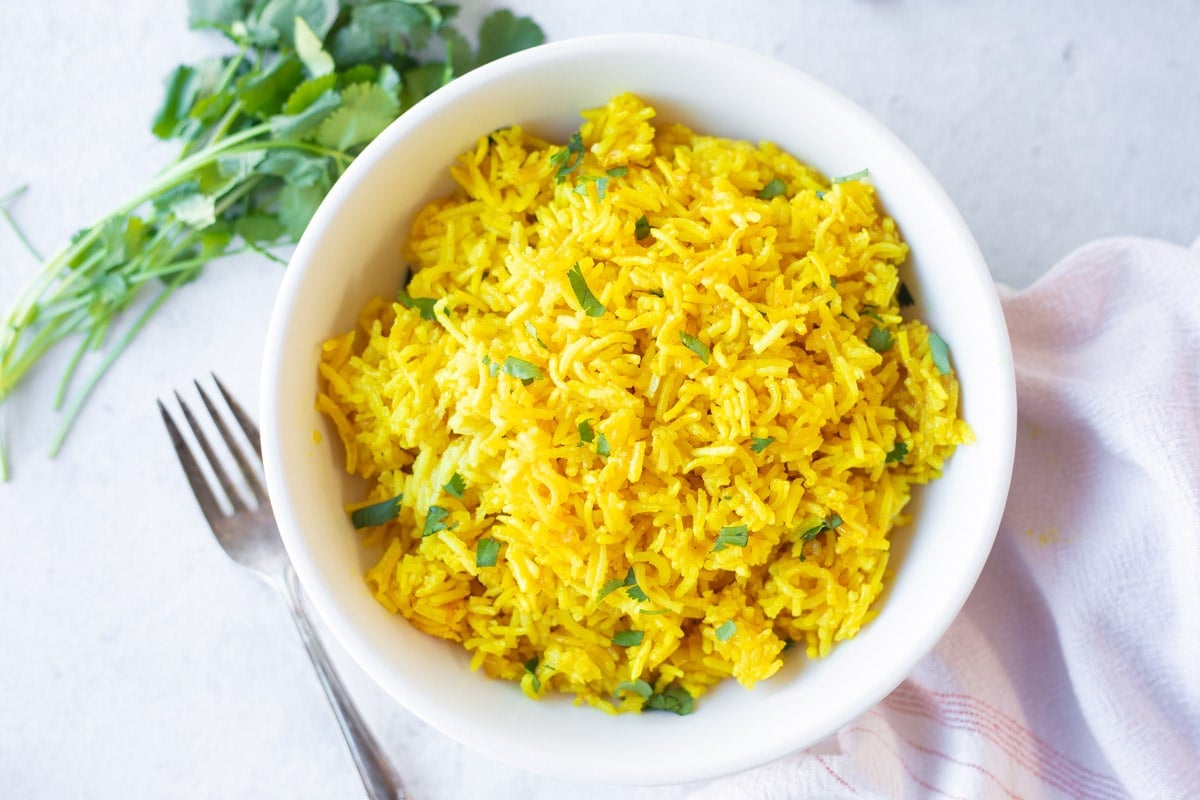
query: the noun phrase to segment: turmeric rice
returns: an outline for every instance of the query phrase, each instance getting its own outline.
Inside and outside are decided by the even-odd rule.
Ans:
[[[317,404],[341,437],[347,471],[369,481],[369,496],[349,507],[368,547],[382,554],[364,576],[377,601],[427,633],[461,643],[476,670],[518,683],[530,698],[560,691],[606,711],[691,710],[693,700],[730,675],[747,688],[777,672],[790,645],[817,659],[870,622],[887,577],[891,532],[905,522],[911,486],[935,479],[958,444],[970,442],[945,342],[902,307],[911,302],[898,274],[908,250],[865,174],[831,181],[777,147],[710,136],[657,120],[654,107],[628,93],[584,114],[581,129],[564,144],[548,143],[515,125],[484,136],[450,168],[457,192],[425,206],[414,219],[403,255],[410,273],[396,297],[370,299],[353,330],[323,345]]]

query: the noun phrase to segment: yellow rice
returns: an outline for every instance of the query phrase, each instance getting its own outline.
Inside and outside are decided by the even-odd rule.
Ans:
[[[530,697],[562,691],[608,711],[640,711],[647,693],[683,689],[694,698],[729,675],[748,688],[777,672],[790,642],[816,659],[870,621],[887,575],[890,531],[904,521],[911,485],[935,479],[956,445],[972,439],[958,413],[958,383],[934,365],[927,326],[900,313],[898,271],[908,251],[865,178],[832,183],[775,146],[703,136],[679,125],[656,122],[654,109],[630,94],[583,114],[581,162],[563,145],[546,143],[516,126],[484,136],[450,168],[458,192],[419,211],[404,253],[412,271],[408,297],[437,299],[431,309],[379,297],[366,304],[357,329],[324,344],[318,408],[329,416],[345,447],[346,467],[373,486],[361,506],[402,495],[395,520],[363,532],[382,555],[365,577],[378,602],[425,632],[461,643],[488,675],[519,682]],[[589,316],[567,274],[576,266],[604,312]],[[476,547],[481,538],[500,543],[495,566],[476,566]],[[539,378],[501,368],[511,356],[537,368]],[[448,512],[434,533],[422,537],[432,506]],[[457,473],[466,485],[461,500],[445,487]],[[776,179],[787,189],[773,198],[757,196]],[[890,347],[870,344],[875,328],[890,333]]]

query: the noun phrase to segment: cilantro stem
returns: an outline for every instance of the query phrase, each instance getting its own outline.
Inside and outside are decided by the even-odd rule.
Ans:
[[[324,193],[386,122],[455,75],[493,59],[545,40],[535,22],[497,10],[481,23],[478,49],[456,50],[466,39],[447,24],[450,17],[439,5],[420,5],[428,22],[412,22],[409,35],[422,39],[440,35],[449,57],[441,64],[441,81],[429,81],[428,68],[413,56],[397,61],[385,43],[395,34],[374,13],[349,0],[328,0],[338,16],[320,31],[318,46],[335,82],[316,85],[291,62],[308,62],[291,39],[297,19],[289,2],[265,16],[257,4],[227,2],[190,4],[193,27],[215,27],[234,43],[234,52],[220,57],[219,65],[180,66],[171,76],[165,100],[151,128],[156,136],[182,144],[175,158],[123,203],[76,234],[47,258],[41,255],[7,209],[25,186],[0,197],[0,215],[40,266],[20,287],[0,322],[0,407],[43,356],[69,336],[79,335],[53,397],[56,410],[67,405],[50,453],[57,453],[89,395],[106,372],[169,296],[215,259],[252,251],[286,265],[270,248],[285,238],[293,243]],[[77,392],[71,389],[91,350],[99,354],[98,364]],[[141,311],[115,342],[108,341],[136,300]],[[9,478],[9,465],[0,431],[0,480]],[[141,293],[156,279],[165,285],[142,306]],[[326,44],[340,43],[344,31],[355,45],[344,55]],[[281,154],[269,164],[260,164],[269,153]]]
[[[40,264],[44,259],[11,215],[8,208],[9,203],[27,190],[28,186],[22,186],[0,199],[0,213],[19,241],[33,258]]]
[[[51,457],[57,455],[65,438],[78,416],[84,403],[101,378],[160,306],[174,291],[183,280],[177,280],[167,285],[135,321],[113,348],[107,352],[103,361],[91,375],[66,412],[62,423],[49,451]],[[187,279],[186,273],[180,277]]]

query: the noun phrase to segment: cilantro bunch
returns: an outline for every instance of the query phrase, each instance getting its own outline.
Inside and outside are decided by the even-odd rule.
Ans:
[[[457,7],[423,0],[189,0],[190,27],[220,31],[233,44],[233,53],[176,68],[168,78],[165,98],[153,121],[153,134],[181,145],[178,156],[139,193],[92,226],[82,229],[40,268],[18,294],[0,329],[0,405],[47,352],[69,338],[76,345],[53,402],[66,413],[50,451],[54,456],[96,382],[173,292],[199,275],[205,263],[250,250],[284,263],[269,249],[296,241],[327,191],[367,143],[409,107],[455,77],[496,58],[543,42],[543,33],[533,21],[499,9],[482,21],[475,49],[453,25]],[[82,384],[73,388],[75,376],[90,351],[94,367]],[[8,463],[0,439],[0,478],[8,478]],[[0,214],[12,225],[7,209],[0,200]],[[18,229],[18,237],[37,255]]]

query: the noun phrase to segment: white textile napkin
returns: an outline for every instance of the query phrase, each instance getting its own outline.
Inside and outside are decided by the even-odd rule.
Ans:
[[[713,798],[1080,798],[1200,798],[1200,240],[1190,249],[1161,242],[1127,238],[1102,241],[1077,250],[1027,291],[1002,293],[1013,348],[1020,408],[1013,484],[994,550],[972,595],[943,640],[892,695],[838,733],[833,754],[810,750],[743,774],[696,787],[694,800]]]

